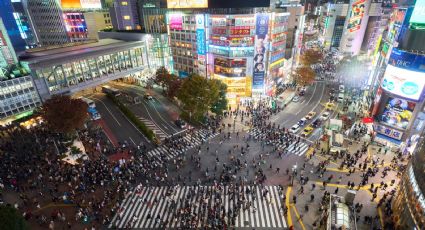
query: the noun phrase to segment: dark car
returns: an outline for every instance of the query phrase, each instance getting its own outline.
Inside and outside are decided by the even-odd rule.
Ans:
[[[314,128],[318,128],[321,124],[321,120],[320,119],[316,119],[312,124],[312,125]]]
[[[185,129],[187,125],[183,120],[179,119],[178,118],[175,122],[176,126],[182,129]]]

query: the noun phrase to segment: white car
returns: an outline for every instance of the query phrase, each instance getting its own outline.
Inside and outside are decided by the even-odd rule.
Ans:
[[[295,133],[299,131],[301,127],[297,124],[296,124],[290,128],[290,132],[295,134]]]
[[[329,119],[330,113],[329,112],[325,112],[321,115],[320,119],[324,121],[328,119]]]
[[[297,123],[300,127],[305,125],[307,121],[307,119],[306,118],[302,118],[302,119],[297,122],[299,123]]]
[[[292,99],[293,102],[298,102],[300,99],[300,97],[298,96],[294,96]]]
[[[343,85],[339,85],[339,89],[340,93],[344,93],[345,89],[345,86]]]

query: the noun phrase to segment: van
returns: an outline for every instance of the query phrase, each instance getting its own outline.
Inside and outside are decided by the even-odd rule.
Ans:
[[[337,101],[341,103],[344,101],[344,94],[342,93],[341,92],[338,96]]]

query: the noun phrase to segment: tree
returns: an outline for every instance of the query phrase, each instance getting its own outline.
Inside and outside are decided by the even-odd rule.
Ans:
[[[47,124],[53,131],[62,133],[69,134],[84,126],[83,125],[88,117],[88,111],[87,113],[88,106],[85,102],[80,99],[74,99],[69,96],[61,95],[55,95],[50,99],[45,102],[42,109],[42,115]]]
[[[183,115],[192,119],[196,121],[201,121],[204,116],[212,106],[212,105],[218,101],[220,92],[218,84],[214,83],[210,80],[195,74],[193,74],[184,80],[180,89],[177,94],[178,99],[182,102],[183,106]]]
[[[9,205],[0,205],[0,225],[3,229],[18,230],[22,230],[29,229],[28,225],[23,217],[16,209]]]
[[[166,82],[166,95],[167,97],[172,99],[173,98],[176,96],[182,84],[182,82],[178,76],[171,74],[170,74],[168,79]]]
[[[302,66],[304,67],[299,67],[296,69],[295,78],[298,84],[307,85],[308,85],[314,82],[315,78],[315,72],[308,66]]]
[[[312,49],[308,49],[302,54],[301,59],[301,63],[304,65],[309,66],[313,64],[319,63],[323,57],[321,52]]]
[[[167,79],[168,79],[170,74],[167,69],[163,66],[158,68],[155,74],[155,77],[154,82],[162,87],[164,92],[165,92],[165,90]]]
[[[212,81],[211,79],[211,84],[215,84],[219,85],[217,86],[219,90],[219,96],[217,101],[212,105],[211,110],[214,113],[218,115],[222,115],[224,110],[226,110],[228,106],[228,101],[226,95],[227,89],[227,85],[220,81],[221,80],[214,79]]]

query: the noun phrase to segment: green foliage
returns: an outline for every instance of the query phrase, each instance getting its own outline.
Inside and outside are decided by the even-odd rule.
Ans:
[[[123,104],[114,96],[110,94],[107,94],[107,97],[113,101],[113,102],[124,114],[143,134],[151,141],[155,141],[156,139],[156,137],[153,131],[146,126],[143,122],[136,117],[132,111]]]
[[[1,229],[6,230],[25,230],[30,228],[28,226],[22,215],[14,208],[8,205],[0,205],[0,223]]]
[[[174,98],[176,95],[181,86],[181,81],[178,76],[169,73],[167,69],[165,67],[162,67],[158,68],[155,74],[155,80],[154,78],[155,83],[161,86],[163,90],[163,91],[168,98]]]
[[[201,121],[206,114],[214,105],[218,104],[221,98],[220,93],[224,87],[220,81],[216,80],[210,80],[195,74],[193,74],[184,80],[180,89],[177,94],[178,99],[183,103],[183,108],[184,112],[183,115],[189,116],[190,120]],[[216,110],[220,112],[220,109]]]
[[[76,131],[76,129],[82,128],[85,122],[88,118],[88,113],[87,111],[88,107],[86,103],[80,99],[74,99],[69,96],[61,95],[55,95],[44,103],[42,111],[42,116],[46,121],[48,125],[53,131],[68,134],[70,134]]]
[[[210,81],[214,84],[218,84],[219,93],[219,97],[217,101],[212,105],[211,110],[214,113],[218,115],[222,115],[224,110],[226,110],[228,106],[228,101],[226,97],[227,87],[227,85],[220,81],[216,79]]]

